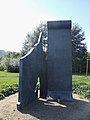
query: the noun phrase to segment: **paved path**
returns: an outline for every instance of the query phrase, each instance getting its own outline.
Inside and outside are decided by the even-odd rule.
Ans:
[[[18,111],[16,106],[17,100],[17,98],[18,94],[15,94],[10,96],[5,98],[5,99],[0,101],[0,118],[3,118],[3,120],[90,120],[90,103],[89,101],[84,99],[80,99],[78,95],[74,95],[74,101],[72,102],[65,102],[58,104],[60,103],[54,102],[48,102],[44,99],[42,99],[35,101],[29,106],[28,105],[27,109],[22,112],[20,112]]]
[[[0,76],[0,78],[13,78],[18,77],[20,76]]]

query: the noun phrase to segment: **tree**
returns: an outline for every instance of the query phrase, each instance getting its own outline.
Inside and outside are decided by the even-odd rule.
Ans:
[[[12,58],[20,58],[20,53],[18,52],[7,52],[7,55],[6,53],[5,57]]]
[[[87,55],[87,59],[90,59],[90,52],[88,52]]]
[[[90,75],[90,52],[88,52],[87,57],[88,60],[89,58],[88,63],[88,72]]]
[[[80,73],[85,72],[86,61],[87,55],[87,48],[85,43],[84,42],[85,38],[84,33],[82,30],[82,28],[80,28],[78,24],[74,23],[73,27],[72,28],[72,58],[73,56],[72,61],[72,69],[74,73]]]
[[[0,61],[0,70],[3,70],[1,71],[5,70],[11,72],[19,72],[19,67],[20,53],[18,52],[9,52],[5,55],[1,56]]]
[[[37,43],[39,36],[39,35],[41,31],[43,35],[42,36],[43,39],[47,37],[47,24],[42,22],[38,25],[40,26],[36,26],[36,27],[32,33],[28,33],[22,47],[21,54],[21,56],[25,55],[35,44],[36,43]]]

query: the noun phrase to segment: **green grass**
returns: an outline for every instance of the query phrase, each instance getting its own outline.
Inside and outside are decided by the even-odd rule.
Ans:
[[[0,118],[0,120],[3,120],[3,118]]]
[[[80,95],[90,100],[90,76],[88,76],[88,80],[86,76],[73,75],[72,78],[72,85],[73,93],[79,94]],[[19,73],[13,73],[0,71],[0,76],[10,76],[8,77],[0,77],[0,92],[2,92],[2,90],[6,91],[10,90],[10,89],[15,87],[16,88],[17,87],[18,89],[18,85],[19,77],[16,76],[19,76]],[[15,76],[16,77],[11,77],[11,76]]]
[[[0,71],[0,76],[19,76],[19,73],[14,73],[8,72]]]
[[[1,92],[3,88],[6,88],[3,86],[10,86],[16,84],[18,85],[18,79],[20,78],[17,77],[13,78],[9,78],[5,77],[7,78],[0,78],[0,90]]]
[[[2,93],[4,96],[7,96],[16,92],[17,90],[18,92],[18,86],[19,76],[18,78],[19,74],[20,73],[13,73],[0,71],[0,96],[1,100],[3,96],[2,97]],[[6,77],[1,77],[1,76],[5,76]],[[13,77],[12,78],[12,76],[13,76]]]
[[[80,95],[90,100],[90,76],[88,76],[88,80],[86,76],[73,75],[72,78],[72,85],[73,93],[75,93]]]
[[[74,75],[72,77],[72,82],[74,83],[81,84],[85,84],[90,85],[90,76],[86,77],[87,76]]]

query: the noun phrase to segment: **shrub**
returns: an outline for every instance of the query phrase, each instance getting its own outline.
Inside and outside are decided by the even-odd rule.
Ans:
[[[1,92],[0,95],[0,100],[4,99],[5,97]]]
[[[89,99],[90,101],[90,90],[86,91],[85,97]]]
[[[11,85],[5,84],[4,83],[3,88],[1,92],[1,94],[5,96],[5,97],[15,93],[18,92],[18,85],[16,84]]]
[[[81,95],[85,97],[86,98],[90,99],[90,86],[85,83],[78,83],[80,84],[76,83],[73,83],[73,93]]]

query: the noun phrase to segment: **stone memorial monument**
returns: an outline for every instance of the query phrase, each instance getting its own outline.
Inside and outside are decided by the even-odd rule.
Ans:
[[[34,100],[37,98],[37,94],[36,85],[39,77],[40,81],[40,97],[45,98],[46,98],[46,91],[47,93],[46,84],[47,83],[45,77],[46,77],[45,72],[46,72],[44,68],[46,67],[45,64],[43,55],[42,42],[41,43],[42,37],[42,33],[40,33],[38,41],[38,43],[36,43],[32,49],[23,57],[21,57],[20,61],[19,76],[19,91],[18,100],[17,107],[20,111],[20,109],[24,109],[24,107],[28,105]]]
[[[56,101],[59,99],[62,101],[72,101],[72,53],[71,34],[71,21],[67,20],[69,21],[49,21],[47,22],[48,32],[48,54],[47,65],[44,58],[44,54],[42,46],[42,34],[41,32],[38,41],[34,46],[25,56],[20,59],[20,68],[19,87],[19,93],[17,107],[19,110],[23,109],[28,105],[34,100],[37,98],[37,92],[34,92],[37,90],[35,90],[37,82],[37,79],[40,78],[40,97],[45,98],[47,98],[47,100],[51,100]]]
[[[70,102],[72,99],[72,52],[71,35],[71,21],[50,21],[47,23],[48,29],[48,69],[48,99],[56,100],[59,99],[65,101],[69,100]]]

